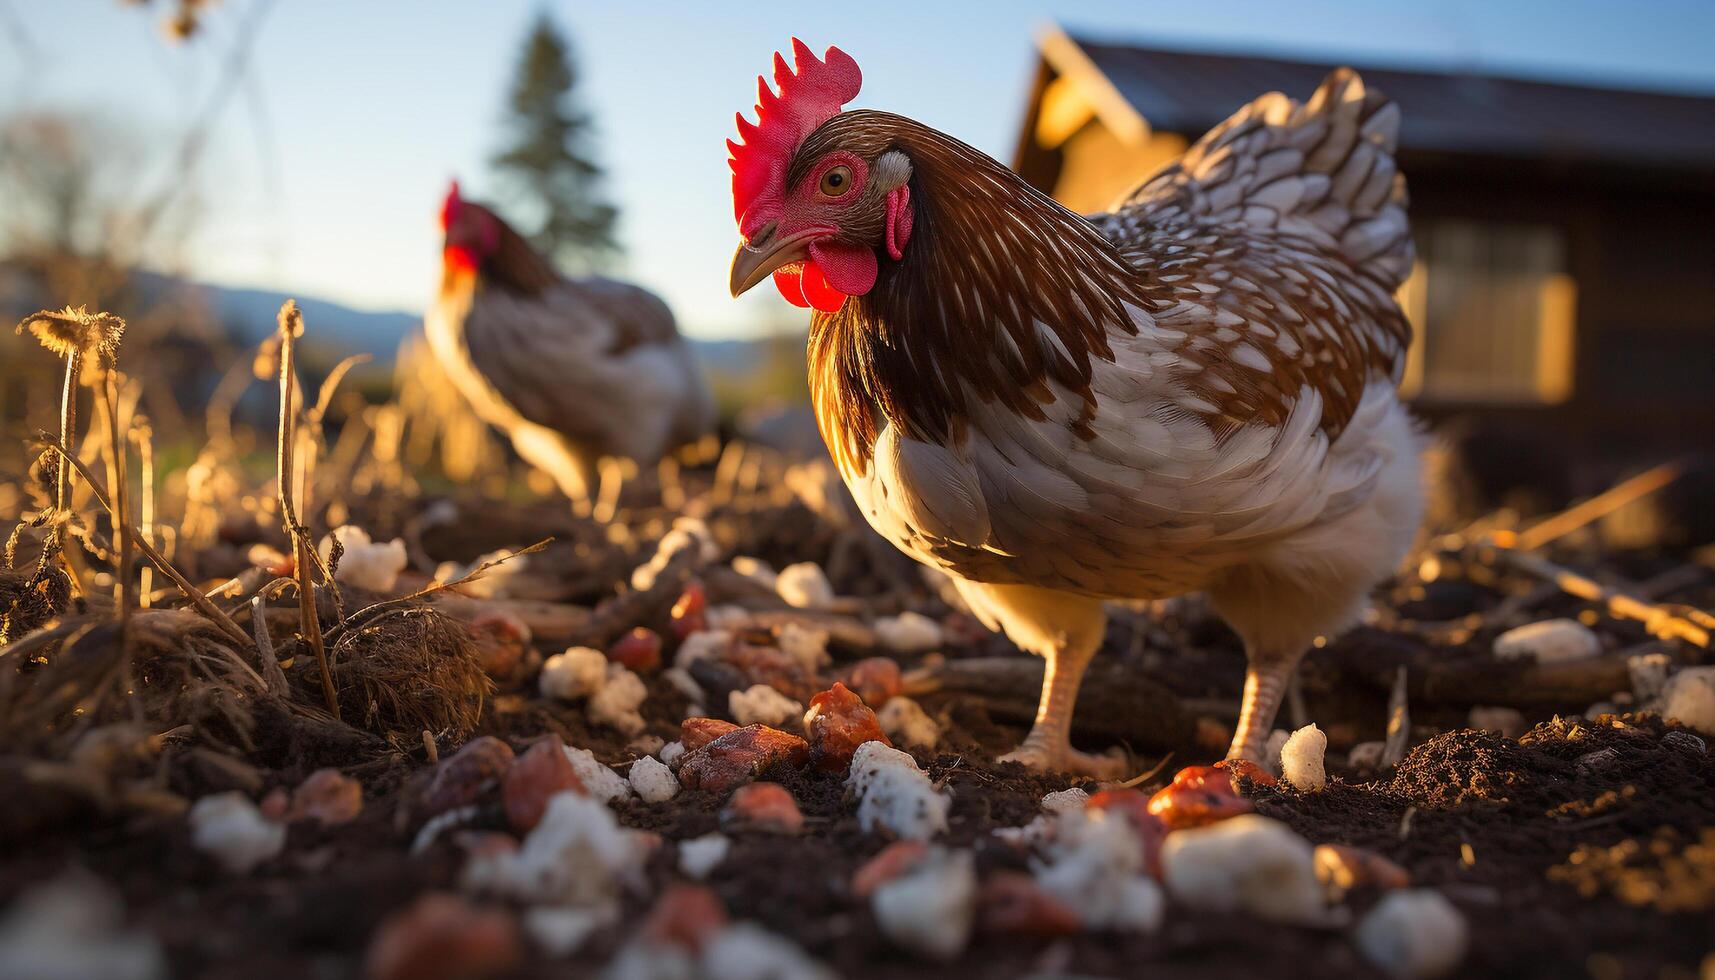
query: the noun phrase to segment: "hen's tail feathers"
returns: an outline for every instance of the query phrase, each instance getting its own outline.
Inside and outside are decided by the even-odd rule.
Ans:
[[[1172,208],[1215,221],[1238,221],[1311,240],[1378,278],[1390,289],[1399,287],[1410,273],[1414,255],[1406,213],[1406,185],[1394,162],[1400,118],[1399,108],[1379,92],[1369,88],[1350,67],[1332,71],[1308,101],[1300,103],[1276,92],[1258,98],[1206,134],[1178,160],[1128,196],[1125,207]]]

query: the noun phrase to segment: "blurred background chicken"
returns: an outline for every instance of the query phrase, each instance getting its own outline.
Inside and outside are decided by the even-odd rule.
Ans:
[[[425,332],[439,363],[480,417],[506,432],[521,458],[548,474],[581,512],[611,519],[625,463],[652,466],[678,448],[697,443],[714,432],[717,412],[691,350],[677,330],[672,313],[661,299],[637,286],[601,277],[564,278],[518,233],[485,206],[462,199],[454,183],[440,213],[445,236],[440,289],[426,316]]]
[[[1393,295],[1413,264],[1403,184],[1392,162],[1399,112],[1347,69],[1333,72],[1306,104],[1272,93],[1241,109],[1105,216],[1075,216],[978,150],[907,118],[875,111],[841,112],[862,81],[856,62],[835,48],[821,61],[795,40],[795,70],[775,56],[776,93],[760,78],[757,124],[739,116],[740,142],[731,143],[735,212],[743,239],[730,272],[734,296],[772,275],[788,301],[816,308],[809,343],[810,386],[823,438],[869,522],[908,554],[950,572],[975,613],[1048,662],[1039,709],[1028,739],[1009,757],[1031,766],[1114,776],[1118,760],[1074,752],[1068,739],[1076,689],[1105,632],[1104,599],[1154,598],[1201,590],[1244,640],[1249,658],[1241,714],[1229,755],[1257,760],[1288,681],[1312,643],[1355,622],[1372,588],[1405,554],[1420,520],[1419,434],[1395,393],[1411,331]]]

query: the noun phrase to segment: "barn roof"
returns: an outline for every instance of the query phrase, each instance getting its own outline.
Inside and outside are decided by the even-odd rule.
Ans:
[[[1401,142],[1404,148],[1499,156],[1701,167],[1715,166],[1715,96],[1585,86],[1459,72],[1355,66],[1368,84],[1387,93],[1403,107]],[[1085,88],[1103,122],[1134,130],[1141,126],[1195,137],[1261,93],[1278,90],[1299,99],[1308,96],[1334,64],[1245,55],[1202,53],[1094,40],[1050,30],[1040,40],[1047,69]]]

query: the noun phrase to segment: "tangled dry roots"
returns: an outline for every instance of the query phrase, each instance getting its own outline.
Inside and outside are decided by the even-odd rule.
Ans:
[[[483,670],[479,654],[466,627],[426,605],[389,608],[340,638],[331,649],[332,671],[343,717],[361,727],[387,735],[416,739],[423,730],[467,735],[478,723],[484,703],[494,686]],[[315,685],[314,668],[301,656],[294,671],[294,683]]]

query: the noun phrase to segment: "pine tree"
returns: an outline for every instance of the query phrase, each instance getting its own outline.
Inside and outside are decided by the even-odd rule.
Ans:
[[[537,227],[530,240],[547,256],[573,268],[599,269],[620,252],[614,234],[617,210],[604,199],[600,187],[602,170],[593,158],[591,118],[571,96],[578,79],[568,41],[545,12],[539,15],[527,38],[508,101],[505,148],[490,161],[501,180],[503,195],[524,214],[534,214]]]

